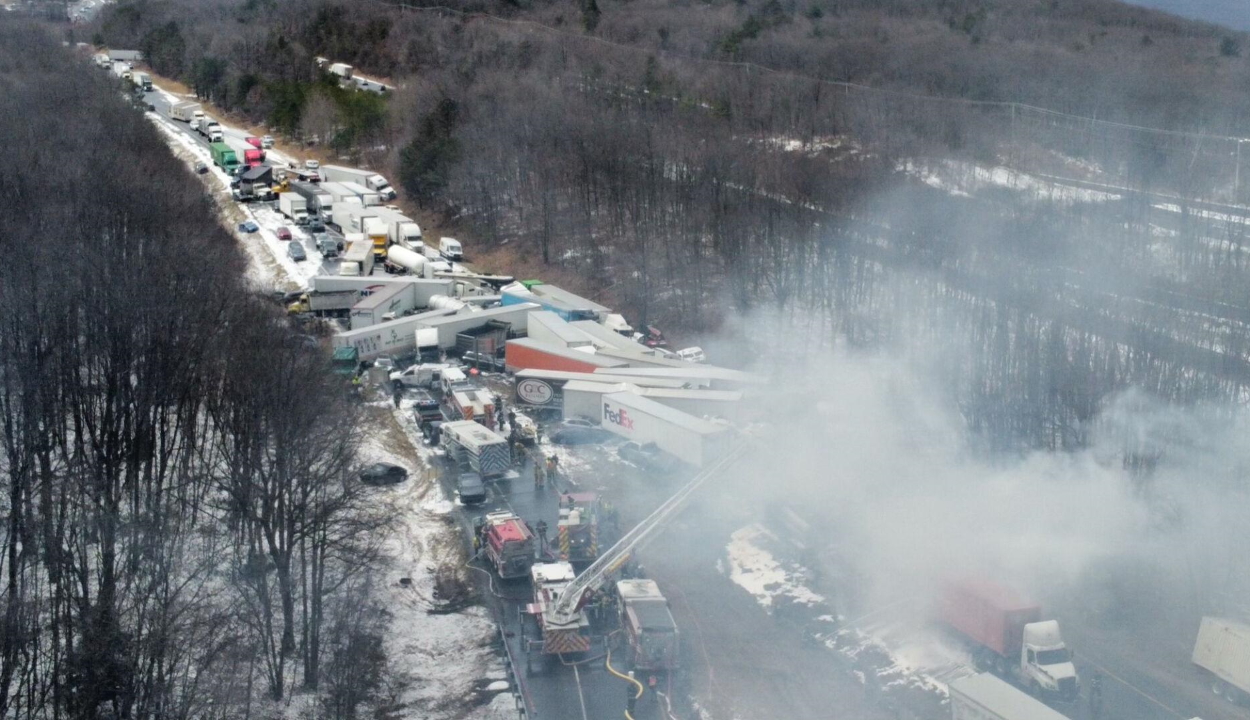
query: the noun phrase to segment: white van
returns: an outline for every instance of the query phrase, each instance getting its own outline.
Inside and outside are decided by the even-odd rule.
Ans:
[[[441,237],[439,245],[439,251],[442,256],[448,260],[457,261],[463,258],[462,247],[459,241],[453,238],[447,237]]]
[[[707,359],[705,353],[700,347],[694,346],[676,351],[676,355],[678,359],[694,363],[706,363]]]

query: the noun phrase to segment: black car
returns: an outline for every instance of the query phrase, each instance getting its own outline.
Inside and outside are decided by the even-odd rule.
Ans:
[[[203,174],[209,171],[208,165],[201,161],[195,164],[194,169],[197,174]]]
[[[484,503],[487,499],[487,492],[485,483],[477,473],[468,472],[459,475],[457,482],[457,490],[461,504],[466,505]]]
[[[360,474],[361,481],[366,484],[375,486],[399,484],[405,481],[408,476],[408,471],[403,467],[389,463],[375,463],[362,470]]]
[[[587,427],[576,425],[566,425],[558,428],[549,434],[550,441],[556,444],[567,445],[594,444],[605,442],[614,435],[608,431],[597,427]]]
[[[619,456],[624,460],[651,474],[660,475],[666,475],[674,472],[678,469],[679,465],[676,459],[660,450],[654,443],[641,444],[631,441],[623,444],[618,450]]]

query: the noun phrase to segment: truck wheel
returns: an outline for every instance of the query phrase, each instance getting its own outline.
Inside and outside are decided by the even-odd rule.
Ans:
[[[1039,683],[1035,681],[1031,681],[1029,685],[1029,693],[1035,698],[1039,699],[1042,697],[1042,693],[1041,688]]]

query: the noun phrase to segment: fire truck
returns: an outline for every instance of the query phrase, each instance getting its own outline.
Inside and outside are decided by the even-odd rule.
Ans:
[[[604,589],[633,554],[679,513],[689,499],[709,478],[716,477],[735,465],[748,446],[743,442],[705,468],[693,479],[597,558],[579,575],[568,562],[534,564],[531,571],[534,597],[523,611],[533,617],[539,638],[529,638],[523,629],[522,644],[527,656],[527,669],[531,669],[532,658],[536,654],[548,657],[558,654],[587,651],[590,646],[590,625],[585,608]],[[643,651],[643,663],[655,665],[676,663],[677,641],[675,624],[671,624],[671,636],[663,636],[651,604],[644,609],[636,603],[634,615],[638,623],[637,644]],[[657,587],[653,594],[641,593],[653,600],[659,595]]]
[[[569,493],[561,496],[557,526],[558,555],[561,561],[576,563],[592,562],[599,555],[599,501],[596,493]]]
[[[662,595],[656,582],[649,579],[627,579],[616,582],[616,590],[619,602],[620,625],[628,645],[628,655],[629,665],[633,670],[654,673],[669,672],[677,668],[679,635],[666,598]]]
[[[526,606],[525,611],[533,617],[538,636],[532,638],[527,635],[528,624],[522,623],[522,643],[526,650],[527,670],[533,670],[533,659],[535,655],[548,657],[576,653],[583,653],[591,649],[590,624],[582,608],[563,616],[557,616],[550,612],[576,578],[576,572],[569,562],[536,563],[530,569],[534,600]]]
[[[504,579],[524,577],[528,575],[534,560],[534,535],[524,520],[513,513],[505,511],[487,513],[479,530],[482,547],[486,555],[495,568],[499,576]]]

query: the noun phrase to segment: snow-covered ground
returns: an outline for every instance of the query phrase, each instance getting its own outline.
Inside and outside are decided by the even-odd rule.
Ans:
[[[975,672],[967,655],[935,630],[900,620],[900,614],[890,612],[849,622],[831,613],[825,597],[809,588],[810,571],[798,563],[780,558],[771,548],[778,544],[777,537],[761,524],[752,524],[733,532],[727,545],[725,565],[719,569],[772,614],[788,604],[830,613],[812,617],[806,624],[806,630],[826,647],[842,656],[858,680],[879,692],[897,695],[900,703],[915,706],[939,704],[946,698],[948,682]]]
[[[390,630],[385,641],[392,672],[398,675],[402,706],[422,718],[476,718],[515,717],[516,711],[504,669],[492,646],[496,627],[486,608],[476,605],[454,612],[445,612],[449,599],[438,597],[435,578],[448,573],[464,576],[468,572],[459,534],[452,517],[456,505],[446,497],[428,463],[414,464],[410,456],[403,456],[392,451],[377,434],[361,448],[361,462],[389,462],[409,468],[410,480],[397,486],[377,489],[378,497],[395,511],[398,525],[385,543],[388,565],[381,599],[391,614]],[[465,708],[496,694],[504,695],[500,703],[488,702],[466,715]],[[512,715],[495,715],[501,707]],[[406,407],[396,413],[412,414]],[[418,439],[413,448],[422,447]]]
[[[437,452],[423,446],[409,407],[394,409],[399,433],[406,437],[413,451],[406,456],[397,451],[396,429],[384,414],[370,413],[370,436],[360,450],[361,462],[391,462],[409,468],[410,480],[396,487],[376,489],[376,499],[392,510],[398,522],[384,543],[387,556],[380,598],[390,613],[390,629],[385,642],[392,675],[397,678],[399,698],[407,717],[482,720],[503,720],[517,717],[516,701],[502,663],[493,646],[496,629],[488,611],[471,600],[460,607],[439,596],[435,588],[449,585],[444,580],[467,574],[460,535],[452,516],[456,504],[443,493],[431,461]],[[208,164],[213,194],[221,207],[223,221],[245,249],[249,258],[248,277],[258,288],[271,289],[284,283],[304,287],[320,266],[320,254],[310,251],[308,260],[297,264],[287,257],[285,242],[277,240],[276,229],[287,222],[275,209],[261,205],[241,205],[230,200],[228,175],[212,165],[208,150],[167,119],[149,111],[146,116],[159,129],[175,153],[192,167],[197,160]],[[262,229],[256,234],[241,233],[236,225],[244,219],[254,219]],[[287,709],[288,714],[313,701],[311,697],[296,697]],[[450,587],[462,587],[472,594],[471,584],[451,582]],[[296,239],[308,237],[296,228],[290,227]]]
[[[761,525],[753,524],[733,532],[727,548],[728,573],[731,580],[750,594],[764,607],[771,611],[780,599],[811,606],[823,602],[826,598],[804,586],[805,571],[800,565],[782,565],[764,546],[767,540],[775,540],[771,533]]]
[[[928,162],[908,161],[899,165],[899,170],[916,177],[926,184],[945,191],[953,195],[967,197],[989,187],[1001,187],[1029,194],[1040,200],[1064,203],[1094,203],[1120,199],[1120,194],[1060,184],[1003,166],[987,167],[963,161],[941,160]]]

